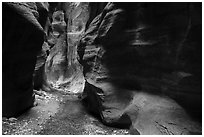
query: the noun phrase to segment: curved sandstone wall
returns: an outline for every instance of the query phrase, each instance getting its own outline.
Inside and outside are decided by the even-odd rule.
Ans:
[[[84,73],[86,81],[84,92],[84,102],[90,111],[101,118],[103,123],[110,126],[116,126],[124,128],[128,128],[132,127],[138,130],[142,134],[189,134],[198,132],[194,122],[190,120],[189,114],[199,119],[202,113],[201,109],[202,103],[201,64],[201,47],[202,43],[201,34],[201,5],[198,3],[111,3],[110,1],[100,13],[93,17],[91,22],[87,27],[86,31],[80,42],[78,50],[80,61],[84,68]],[[190,127],[186,131],[185,126],[194,124],[194,127]],[[165,125],[169,132],[163,130],[161,125]],[[175,124],[175,125],[168,125],[169,120]],[[176,125],[180,125],[175,131]]]

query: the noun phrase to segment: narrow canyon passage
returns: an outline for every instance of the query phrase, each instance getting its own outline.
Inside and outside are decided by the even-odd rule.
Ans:
[[[33,108],[16,119],[14,118],[7,119],[3,119],[2,127],[2,133],[6,135],[123,135],[138,134],[137,132],[126,129],[119,129],[111,127],[104,126],[101,121],[89,114],[86,110],[81,103],[79,98],[75,95],[64,95],[60,93],[51,93],[43,91],[36,91],[36,100],[37,106],[33,107]]]
[[[8,135],[116,135],[150,135],[154,134],[171,135],[189,135],[202,134],[202,30],[201,3],[168,3],[134,2],[130,3],[112,2],[3,2],[2,28],[3,42],[2,52],[3,62],[2,89],[3,93],[2,102],[2,133]]]

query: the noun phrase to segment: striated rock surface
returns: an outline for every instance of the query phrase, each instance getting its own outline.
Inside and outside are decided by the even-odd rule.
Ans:
[[[142,134],[201,134],[201,125],[190,117],[199,118],[202,112],[201,79],[201,37],[201,7],[200,3],[108,3],[102,11],[90,21],[91,22],[87,27],[86,31],[81,40],[78,49],[81,64],[83,65],[86,82],[84,90],[84,103],[89,110],[100,118],[104,124],[111,126],[136,129]],[[196,38],[195,34],[199,35]]]
[[[48,5],[45,3],[23,2],[17,3],[19,2],[11,2],[7,3],[2,3],[2,32],[3,36],[2,40],[2,57],[3,55],[2,62],[2,86],[3,84],[2,91],[3,91],[2,96],[2,115],[6,117],[16,116],[20,114],[27,109],[33,105],[34,98],[33,93],[33,74],[35,66],[37,54],[40,50],[44,40],[44,32],[43,28],[45,24],[45,20],[48,12],[46,8]]]
[[[51,49],[48,57],[45,64],[45,80],[47,84],[47,87],[53,90],[62,91],[66,93],[77,93],[82,92],[84,81],[82,71],[82,66],[78,63],[77,56],[77,46],[82,34],[84,33],[85,25],[87,20],[88,10],[88,3],[78,3],[71,2],[67,3],[61,3],[58,7],[59,9],[53,13],[52,20],[52,31],[48,37],[48,44],[53,45]]]
[[[35,70],[33,75],[34,81],[34,89],[37,89],[38,90],[42,88],[44,83],[44,68],[48,53],[49,53],[50,49],[50,47],[47,42],[44,42],[42,46],[41,52],[40,50],[37,55],[37,59],[35,67]]]
[[[58,11],[53,13],[53,20],[52,24],[53,34],[54,39],[56,39],[56,42],[53,48],[51,48],[50,53],[46,61],[45,68],[45,74],[46,80],[50,85],[51,83],[52,82],[57,82],[60,78],[62,82],[67,76],[68,75],[66,70],[68,65],[67,64],[67,58],[66,53],[67,49],[66,34],[66,24],[64,20],[64,14],[62,11]],[[56,83],[52,83],[53,87],[54,85]]]

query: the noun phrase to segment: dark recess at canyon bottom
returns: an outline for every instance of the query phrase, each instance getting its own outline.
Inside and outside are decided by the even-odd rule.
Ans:
[[[126,2],[29,2],[2,2],[2,107],[3,123],[2,134],[38,134],[42,135],[49,134],[82,134],[86,135],[97,134],[163,134],[167,135],[196,134],[202,134],[202,2],[196,2]]]

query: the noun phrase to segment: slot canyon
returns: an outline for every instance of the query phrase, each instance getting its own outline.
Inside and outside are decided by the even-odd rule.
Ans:
[[[197,2],[2,2],[2,135],[9,135],[202,135],[202,2]]]

